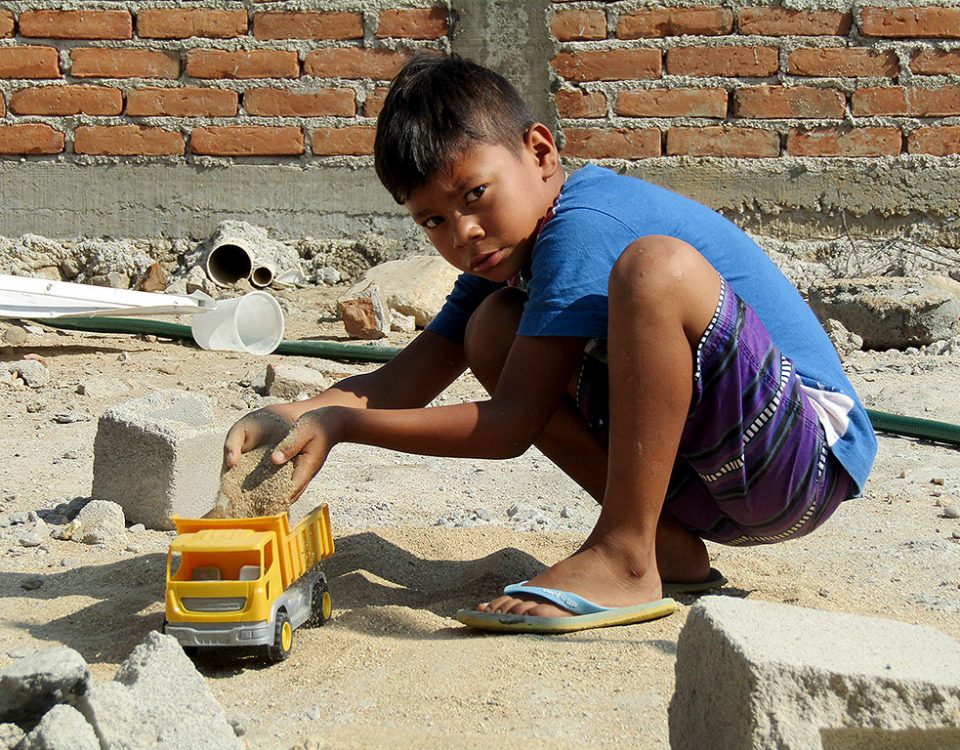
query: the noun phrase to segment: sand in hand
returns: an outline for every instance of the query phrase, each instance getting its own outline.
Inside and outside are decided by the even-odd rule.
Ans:
[[[213,518],[242,518],[278,514],[287,510],[293,490],[292,482],[294,467],[292,461],[282,465],[275,465],[270,459],[275,446],[266,446],[257,448],[241,455],[236,465],[223,474],[214,508],[206,516]]]

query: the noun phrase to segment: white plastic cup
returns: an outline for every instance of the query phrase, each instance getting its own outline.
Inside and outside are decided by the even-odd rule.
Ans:
[[[209,311],[193,315],[191,327],[193,338],[200,347],[207,350],[237,351],[260,355],[272,353],[282,340],[284,329],[283,313],[278,303],[269,293],[255,290],[242,297],[218,301],[215,307]]]

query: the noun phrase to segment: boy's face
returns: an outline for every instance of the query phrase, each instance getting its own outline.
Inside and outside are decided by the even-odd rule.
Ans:
[[[519,154],[505,146],[480,143],[472,145],[446,170],[412,192],[405,205],[444,259],[460,270],[497,282],[509,281],[527,264],[539,225],[552,205],[563,183],[563,174],[551,134],[545,126],[537,124],[527,130]]]

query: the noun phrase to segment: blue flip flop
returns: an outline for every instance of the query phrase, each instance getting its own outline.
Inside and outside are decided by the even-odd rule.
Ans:
[[[677,608],[676,602],[669,597],[639,605],[620,607],[607,607],[599,605],[573,593],[555,589],[526,585],[526,581],[504,587],[504,594],[531,594],[574,613],[569,616],[551,617],[485,612],[468,609],[459,609],[456,615],[457,620],[471,628],[492,631],[551,634],[573,632],[586,629],[639,623],[671,615]]]

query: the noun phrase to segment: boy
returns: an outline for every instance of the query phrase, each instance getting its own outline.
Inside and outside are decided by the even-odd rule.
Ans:
[[[272,457],[277,464],[295,459],[296,498],[338,442],[349,441],[420,454],[489,458],[515,457],[534,444],[603,505],[597,524],[579,551],[526,583],[457,616],[476,628],[553,632],[640,621],[670,613],[676,606],[663,591],[704,590],[725,582],[710,565],[703,539],[734,545],[767,543],[808,534],[864,486],[876,449],[874,433],[827,337],[795,289],[751,240],[730,222],[699,204],[642,181],[590,165],[566,176],[550,129],[536,121],[515,90],[497,74],[459,58],[424,53],[411,59],[393,82],[378,121],[374,159],[380,180],[419,224],[441,256],[463,272],[440,314],[397,358],[371,373],[346,379],[310,401],[267,407],[240,420],[227,435],[224,464],[232,467],[241,451],[282,439]],[[468,366],[491,395],[481,402],[424,408]]]

